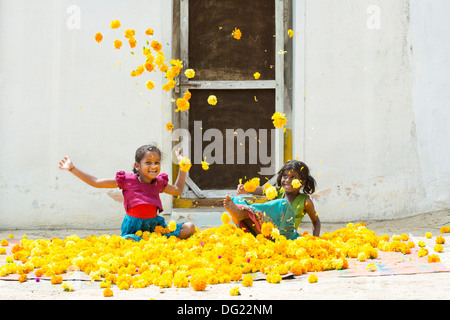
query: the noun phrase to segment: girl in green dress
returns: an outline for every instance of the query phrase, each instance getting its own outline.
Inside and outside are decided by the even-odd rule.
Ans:
[[[273,200],[263,203],[250,204],[238,195],[247,193],[241,183],[237,189],[237,197],[230,198],[228,195],[224,201],[224,207],[231,215],[234,222],[244,228],[255,234],[260,232],[261,224],[268,219],[276,225],[280,229],[280,234],[284,235],[287,239],[294,239],[298,237],[297,229],[304,216],[307,214],[310,218],[312,223],[312,233],[315,237],[320,235],[320,220],[316,213],[313,202],[309,196],[315,192],[316,183],[315,179],[310,175],[310,171],[306,164],[297,160],[293,160],[286,163],[278,173],[277,182],[277,197]],[[257,187],[252,194],[259,195],[263,194],[264,187]],[[294,179],[300,181],[300,186],[293,184]]]

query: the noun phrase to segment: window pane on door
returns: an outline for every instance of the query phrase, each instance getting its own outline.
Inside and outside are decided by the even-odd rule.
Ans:
[[[235,0],[189,0],[189,67],[195,69],[196,73],[195,80],[254,80],[253,74],[258,71],[261,75],[260,80],[275,80],[275,1]],[[234,39],[231,33],[236,28],[241,29],[242,36],[240,40]]]
[[[272,146],[275,131],[271,118],[274,112],[275,100],[275,90],[271,89],[245,90],[210,90],[190,89],[191,94],[189,114],[189,131],[191,135],[191,160],[193,164],[189,175],[201,190],[225,190],[236,189],[239,179],[259,177],[262,185],[273,176],[274,172],[264,174],[263,168],[268,168],[274,162]],[[216,95],[218,101],[217,105],[211,106],[206,102],[210,94]],[[209,170],[203,170],[201,163],[206,155],[206,162],[211,163]]]

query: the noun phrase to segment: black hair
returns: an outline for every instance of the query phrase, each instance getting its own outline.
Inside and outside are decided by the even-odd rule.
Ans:
[[[142,160],[144,156],[147,151],[154,152],[158,153],[161,159],[162,155],[162,153],[160,149],[158,148],[156,144],[149,144],[147,145],[142,146],[136,150],[135,157],[135,162],[138,163]],[[138,174],[139,174],[135,167],[133,165],[133,173]]]
[[[300,161],[296,160],[291,160],[284,165],[278,173],[277,180],[277,185],[281,187],[281,180],[284,170],[293,170],[297,172],[300,176],[300,180],[304,183],[303,187],[303,191],[307,194],[314,194],[316,186],[316,182],[314,178],[310,174],[310,170],[306,164]]]

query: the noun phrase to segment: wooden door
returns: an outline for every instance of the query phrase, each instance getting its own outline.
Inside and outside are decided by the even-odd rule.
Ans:
[[[179,127],[188,130],[190,134],[190,158],[193,163],[182,198],[188,199],[212,199],[216,199],[218,204],[226,194],[234,195],[239,181],[259,177],[262,184],[272,178],[283,163],[283,131],[274,128],[271,118],[274,112],[284,112],[284,56],[278,53],[284,49],[284,27],[283,22],[284,0],[266,0],[262,1],[246,0],[179,0],[179,33],[180,41],[179,50],[185,69],[190,68],[195,69],[195,78],[189,79],[183,75],[175,92],[182,97],[188,90],[191,94],[190,110],[173,114],[178,120]],[[218,102],[214,107],[206,101],[210,95],[216,95]],[[234,38],[232,32],[238,28],[243,35],[239,40]],[[209,169],[205,171],[200,163],[205,160],[210,164]],[[175,207],[180,206],[181,200],[175,199]],[[257,72],[261,75],[257,80],[254,75]],[[202,201],[208,205],[215,202]]]

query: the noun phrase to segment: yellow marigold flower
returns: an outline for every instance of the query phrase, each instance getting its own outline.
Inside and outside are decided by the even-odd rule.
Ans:
[[[440,259],[438,255],[436,254],[430,254],[432,255],[428,255],[427,259],[429,263],[440,262]]]
[[[450,233],[450,226],[443,226],[440,228],[440,232],[443,233]]]
[[[176,103],[177,107],[176,111],[185,111],[189,109],[190,107],[190,103],[186,100],[182,98],[178,98]]]
[[[301,187],[301,183],[298,179],[294,179],[292,182],[292,186],[295,188],[299,188]]]
[[[239,290],[239,286],[235,286],[231,288],[230,293],[229,291],[230,296],[236,296],[241,295],[240,291]]]
[[[172,131],[174,127],[172,123],[170,122],[169,121],[166,125],[166,129],[169,131]]]
[[[127,29],[126,31],[125,29],[125,38],[129,39],[135,36],[135,30],[131,29]]]
[[[318,281],[318,278],[316,274],[311,274],[308,278],[308,282],[310,283],[314,283]]]
[[[218,101],[216,96],[214,95],[210,95],[207,100],[208,104],[215,106],[216,105]]]
[[[253,278],[251,274],[245,274],[241,283],[242,286],[247,287],[251,287],[253,284]]]
[[[259,72],[255,72],[257,73],[254,73],[254,76],[255,80],[258,80],[260,77],[261,76]]]
[[[190,79],[195,77],[195,73],[194,69],[187,69],[185,72],[186,77]]]
[[[221,215],[221,220],[224,225],[225,223],[225,225],[230,223],[231,222],[231,218],[229,214],[227,212],[223,212],[222,217]]]
[[[205,290],[207,285],[206,278],[205,276],[196,274],[191,277],[190,282],[191,287],[195,290],[193,291],[201,291]]]
[[[64,291],[69,292],[73,292],[74,290],[73,285],[71,283],[65,282],[64,282],[61,287]]]
[[[2,239],[0,242],[1,245],[4,246],[4,247],[9,245],[9,243],[6,239]]]
[[[180,169],[181,171],[188,172],[190,169],[192,165],[190,159],[187,159],[185,156],[179,163]]]
[[[177,228],[176,222],[172,220],[171,220],[168,225],[169,231],[172,232],[176,230]]]
[[[283,128],[287,123],[286,115],[282,113],[278,112],[275,112],[272,117],[273,123],[276,128]]]
[[[153,81],[149,80],[146,82],[146,85],[147,89],[151,90],[155,88],[155,85]]]
[[[377,270],[377,265],[376,267],[375,263],[370,263],[366,266],[366,270],[370,272],[373,272]]]
[[[244,189],[245,191],[250,193],[255,191],[258,186],[260,186],[260,179],[258,178],[254,178],[244,183]]]
[[[366,260],[366,258],[367,258],[365,253],[363,252],[362,252],[358,254],[358,261],[362,262]]]
[[[103,291],[103,296],[106,297],[112,297],[113,295],[113,291],[109,288],[105,288]]]
[[[0,247],[0,253],[1,255],[6,254],[6,249],[4,247]]]
[[[441,236],[437,236],[435,241],[437,245],[438,244],[444,244],[445,242],[445,238]]]
[[[442,252],[443,250],[443,246],[440,244],[436,244],[434,248],[434,251],[437,252]]]
[[[272,200],[276,198],[278,194],[277,189],[273,186],[271,186],[266,189],[265,194],[268,200]]]
[[[428,254],[428,250],[423,248],[419,250],[418,253],[418,257],[423,257],[427,255]]]
[[[242,34],[240,30],[241,29],[235,28],[233,32],[232,33],[233,38],[238,39],[236,40],[240,40],[242,36]]]
[[[432,238],[432,234],[430,232],[426,232],[425,237],[428,238]]]
[[[152,36],[154,34],[154,30],[150,28],[146,30],[145,34],[149,36]]]
[[[101,33],[100,32],[95,35],[95,39],[99,44],[103,39],[103,37]]]
[[[266,276],[266,282],[274,284],[279,283],[283,280],[282,279],[281,275],[277,272],[272,272]]]
[[[158,51],[162,49],[162,44],[159,42],[155,40],[153,42],[152,40],[151,47],[156,51]]]
[[[110,27],[113,29],[118,29],[121,25],[120,21],[118,20],[113,20],[111,23]]]
[[[162,88],[164,89],[162,90],[169,91],[174,88],[176,83],[174,82],[176,81],[171,80],[169,81],[167,82],[169,83],[164,84]]]
[[[8,239],[16,237],[12,234],[9,234],[7,238]]]
[[[294,31],[291,29],[289,29],[288,32],[289,38],[292,38],[294,35]]]
[[[209,169],[209,163],[205,162],[207,161],[202,161],[202,169],[205,170],[205,171]]]
[[[266,237],[270,236],[272,231],[274,227],[274,224],[271,222],[263,222],[263,224],[261,226],[261,234],[265,237]]]
[[[116,49],[120,49],[122,46],[122,41],[121,41],[117,39],[117,40],[114,41],[115,50]]]
[[[425,247],[426,245],[427,244],[423,241],[419,241],[418,244],[419,247]]]

